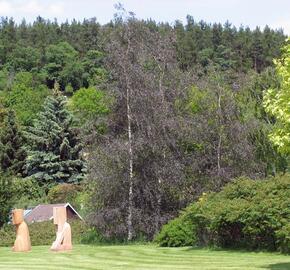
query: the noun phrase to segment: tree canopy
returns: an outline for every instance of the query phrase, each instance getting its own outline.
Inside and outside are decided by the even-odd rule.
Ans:
[[[266,91],[264,97],[264,105],[267,112],[274,116],[277,121],[275,125],[274,129],[270,136],[271,141],[276,145],[281,152],[290,155],[290,39],[288,39],[287,44],[283,47],[282,54],[281,58],[274,61],[277,73],[279,77],[280,81],[280,86],[277,88],[272,88]]]
[[[29,127],[26,137],[29,143],[29,149],[25,167],[27,175],[38,180],[40,185],[47,187],[49,187],[58,183],[77,183],[83,178],[85,165],[80,155],[82,148],[82,146],[77,137],[76,131],[73,127],[73,118],[66,107],[66,98],[60,95],[46,97],[42,110],[34,121],[33,126]]]

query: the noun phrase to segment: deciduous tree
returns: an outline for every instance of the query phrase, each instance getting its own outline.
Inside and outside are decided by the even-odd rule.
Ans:
[[[290,111],[289,107],[290,93],[290,41],[288,38],[287,43],[283,49],[283,56],[279,59],[275,60],[276,69],[277,73],[280,78],[280,87],[275,89],[270,89],[265,93],[264,100],[264,104],[266,111],[275,117],[277,121],[275,127],[273,131],[270,135],[270,138],[282,153],[289,155],[290,153]]]

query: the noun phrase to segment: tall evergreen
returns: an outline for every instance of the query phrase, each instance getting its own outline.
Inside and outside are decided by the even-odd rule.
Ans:
[[[66,108],[66,98],[60,95],[59,91],[55,91],[54,95],[47,97],[44,103],[42,111],[39,113],[37,118],[26,134],[27,140],[30,142],[28,156],[26,160],[26,171],[28,175],[33,177],[39,181],[39,184],[48,187],[53,185],[56,183],[78,183],[84,177],[85,167],[84,161],[81,159],[80,154],[82,147],[77,138],[77,133],[73,126],[73,118],[71,114]]]
[[[12,179],[11,175],[7,175],[0,172],[0,228],[9,221],[9,214],[12,208],[15,201],[16,196],[15,189],[12,183]]]
[[[16,122],[15,115],[14,111],[10,110],[7,115],[5,119],[3,128],[0,134],[0,167],[3,172],[15,174],[15,175],[19,174],[23,174],[23,168],[25,163],[26,153],[24,146],[24,139],[22,134]]]

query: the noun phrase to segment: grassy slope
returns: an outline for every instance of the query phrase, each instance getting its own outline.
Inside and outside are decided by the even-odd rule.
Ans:
[[[22,269],[28,269],[26,270],[41,269],[61,270],[68,269],[83,269],[87,270],[100,269],[136,269],[140,270],[145,269],[195,269],[199,270],[210,269],[220,269],[251,270],[255,269],[286,270],[290,270],[290,257],[271,253],[261,253],[222,251],[213,251],[201,249],[175,248],[159,248],[154,246],[148,245],[114,246],[91,246],[79,245],[74,247],[74,251],[63,253],[53,253],[49,251],[47,246],[33,247],[32,251],[28,253],[12,253],[9,248],[0,248],[0,270],[13,269],[13,270]]]

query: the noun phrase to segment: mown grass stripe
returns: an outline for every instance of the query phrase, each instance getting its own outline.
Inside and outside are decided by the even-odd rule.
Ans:
[[[91,246],[79,245],[74,247],[73,251],[65,253],[56,253],[50,252],[48,246],[34,247],[32,251],[28,253],[13,253],[9,248],[0,248],[0,269],[7,270],[35,270],[42,269],[46,270],[57,269],[62,270],[73,269],[96,270],[100,269],[104,270],[108,269],[145,270],[162,270],[166,269],[189,270],[195,269],[200,270],[228,269],[235,270],[254,270],[271,269],[290,270],[290,257],[274,253],[260,253],[248,252],[226,251],[214,251],[203,249],[175,248],[160,248],[152,245],[118,246]],[[280,268],[275,269],[276,265]]]

